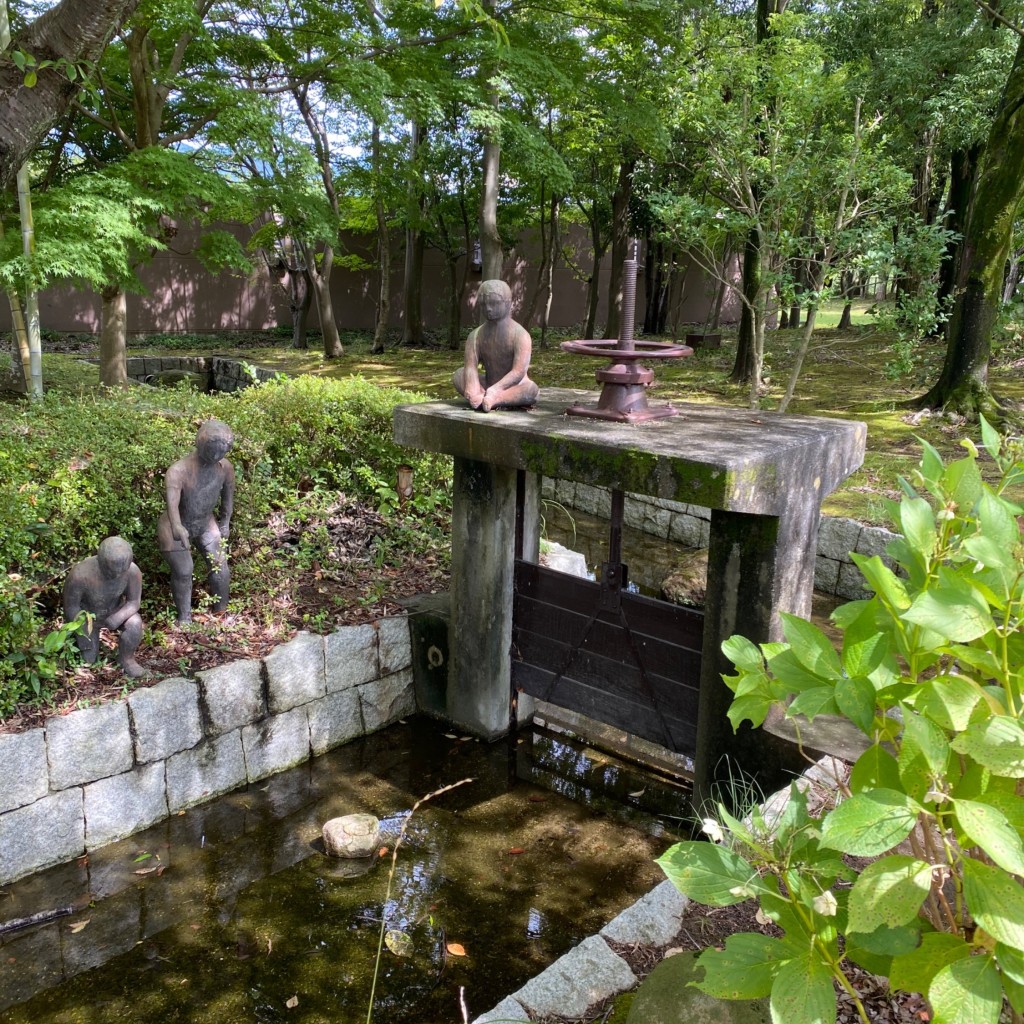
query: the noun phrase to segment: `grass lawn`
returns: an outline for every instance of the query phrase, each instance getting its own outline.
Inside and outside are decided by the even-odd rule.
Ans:
[[[817,329],[789,411],[862,420],[868,424],[868,450],[863,467],[825,502],[825,511],[880,524],[886,522],[883,499],[897,496],[898,478],[909,474],[919,459],[918,437],[925,439],[945,455],[956,458],[962,437],[979,438],[978,427],[948,416],[921,416],[908,406],[937,377],[945,351],[941,342],[927,342],[921,347],[914,375],[897,380],[888,379],[884,370],[889,357],[888,337],[874,327],[866,301],[855,305],[852,328],[841,331],[830,325]],[[133,339],[130,354],[221,354],[235,356],[283,373],[345,377],[356,374],[381,384],[416,390],[440,398],[452,397],[451,374],[461,361],[461,352],[442,347],[411,348],[394,345],[381,355],[371,355],[368,332],[344,332],[345,353],[339,360],[326,360],[316,347],[320,339],[311,337],[309,351],[289,349],[287,335],[280,331],[184,337],[165,336]],[[652,400],[748,406],[749,389],[727,381],[735,355],[735,328],[726,328],[721,350],[698,350],[688,359],[657,365]],[[556,342],[575,336],[560,331],[545,347],[535,342],[531,375],[541,385],[596,389],[593,373],[601,361],[563,354]],[[800,331],[779,330],[770,332],[766,343],[765,388],[759,400],[762,409],[775,409],[785,388]],[[1024,410],[1024,350],[1018,341],[1016,352],[1008,347],[998,352],[989,374],[994,391]],[[76,388],[95,384],[97,371],[72,352],[44,356],[44,379],[49,387]],[[841,306],[833,302],[818,318],[824,324],[837,324]]]

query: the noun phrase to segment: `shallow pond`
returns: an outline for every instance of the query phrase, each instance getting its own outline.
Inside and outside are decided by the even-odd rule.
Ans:
[[[387,1024],[460,1022],[460,991],[471,1018],[489,1008],[661,880],[652,859],[667,845],[686,810],[683,790],[580,744],[530,728],[508,743],[486,744],[457,737],[427,719],[412,719],[259,784],[215,800],[70,864],[13,884],[0,894],[0,922],[78,902],[75,915],[0,939],[0,1020],[14,1024],[225,1024],[286,1021],[290,1024],[344,1024],[366,1020],[381,920],[412,941],[405,957],[383,949],[373,1019]],[[346,812],[367,811],[381,818],[389,852],[416,799],[465,777],[474,780],[423,805],[408,823],[387,900],[390,853],[356,866],[323,855],[319,838],[322,822]]]

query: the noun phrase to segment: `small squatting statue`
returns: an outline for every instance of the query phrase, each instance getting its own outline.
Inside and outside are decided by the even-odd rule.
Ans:
[[[227,424],[212,418],[202,424],[197,434],[195,450],[169,467],[165,479],[167,510],[160,518],[157,529],[159,549],[170,566],[172,592],[179,626],[190,622],[194,564],[191,549],[192,543],[198,547],[208,570],[208,589],[217,599],[213,609],[220,612],[227,608],[230,580],[226,549],[233,509],[235,475],[231,463],[224,457],[233,445],[233,434]]]
[[[464,365],[453,376],[452,381],[457,392],[468,400],[472,408],[487,412],[493,409],[529,407],[535,403],[539,392],[538,387],[527,375],[532,349],[532,342],[529,332],[510,317],[512,298],[510,288],[504,281],[493,279],[482,282],[477,293],[478,303],[483,307],[485,321],[470,333],[466,341]],[[479,379],[482,363],[484,380]]]
[[[118,662],[123,672],[130,677],[141,677],[146,671],[134,657],[143,635],[143,623],[139,614],[142,584],[141,572],[133,560],[133,549],[127,541],[117,536],[102,540],[96,555],[74,564],[67,577],[63,591],[63,607],[65,622],[70,622],[84,611],[90,616],[88,623],[75,639],[86,665],[94,663],[98,655],[101,628],[119,631]]]

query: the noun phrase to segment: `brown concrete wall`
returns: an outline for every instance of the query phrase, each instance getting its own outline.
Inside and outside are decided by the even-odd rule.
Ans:
[[[140,273],[146,292],[128,296],[128,329],[130,333],[202,333],[219,331],[258,330],[290,325],[288,296],[261,259],[250,274],[209,274],[189,251],[196,235],[184,228],[174,240],[174,249],[159,253]],[[336,265],[331,281],[336,319],[341,329],[373,329],[378,284],[375,271],[354,271]],[[100,300],[94,293],[61,286],[40,294],[40,321],[44,330],[98,332],[100,323]],[[556,270],[550,322],[553,327],[583,326],[586,316],[587,284],[561,261]],[[537,244],[529,232],[505,259],[504,276],[513,290],[514,311],[524,311],[536,286]],[[442,329],[447,323],[447,272],[441,252],[427,249],[424,259],[423,316],[427,329]],[[688,274],[683,299],[681,322],[702,323],[714,294],[714,286],[694,267]],[[400,236],[394,243],[390,326],[402,327],[403,248]],[[476,321],[473,308],[481,273],[470,270],[461,319],[465,330]],[[584,232],[571,228],[568,239],[578,251],[581,262],[589,267],[589,249]],[[355,236],[348,239],[347,250],[370,261],[372,239]],[[606,319],[609,258],[601,267],[601,297],[597,323]],[[726,322],[738,319],[738,304],[728,295],[723,313]],[[0,329],[10,329],[10,313],[6,303],[0,303]],[[644,277],[641,266],[637,300],[638,318],[642,318]],[[310,328],[318,329],[315,307],[310,314]],[[237,232],[244,241],[248,230],[238,226]],[[539,321],[539,308],[531,326]]]

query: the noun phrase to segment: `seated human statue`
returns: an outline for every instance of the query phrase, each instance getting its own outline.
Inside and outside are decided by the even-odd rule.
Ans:
[[[511,290],[504,281],[493,279],[482,282],[477,293],[478,302],[483,308],[485,320],[467,336],[464,364],[453,376],[452,381],[457,392],[467,399],[472,408],[486,412],[495,409],[531,407],[537,400],[539,388],[527,375],[532,349],[532,340],[528,331],[510,317],[512,301]]]
[[[197,433],[195,449],[168,469],[165,480],[166,508],[157,525],[158,546],[171,571],[171,584],[177,623],[181,626],[190,622],[194,563],[191,550],[193,544],[198,548],[208,570],[207,588],[216,598],[214,611],[223,611],[227,608],[230,583],[230,573],[226,549],[234,503],[235,475],[232,465],[225,457],[234,442],[231,428],[221,421],[212,418],[202,424]]]
[[[116,535],[101,542],[97,554],[75,564],[69,572],[63,590],[63,607],[65,622],[71,622],[83,612],[88,614],[86,626],[77,634],[75,641],[86,664],[93,664],[98,656],[101,627],[119,632],[118,663],[123,672],[130,677],[140,677],[147,672],[134,656],[143,636],[143,623],[139,612],[141,600],[142,578],[140,570],[133,560],[132,545]]]

